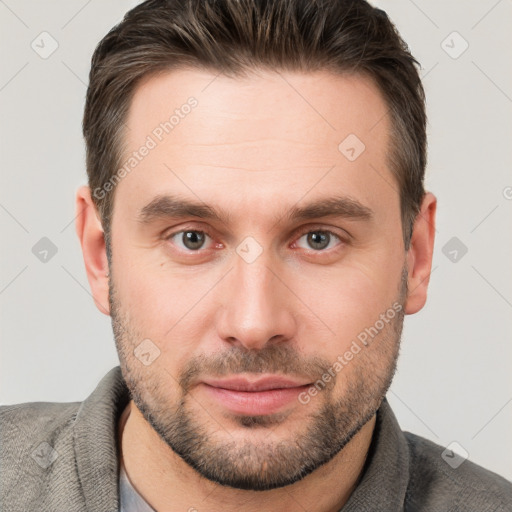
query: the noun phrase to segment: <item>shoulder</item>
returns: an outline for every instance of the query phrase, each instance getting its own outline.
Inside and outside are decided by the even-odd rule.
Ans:
[[[403,432],[408,444],[410,457],[410,477],[406,501],[409,510],[438,510],[487,512],[510,511],[512,507],[512,483],[499,475],[478,465],[439,445],[422,437],[408,432]]]
[[[0,406],[0,423],[1,429],[0,434],[4,443],[8,443],[14,434],[22,434],[28,436],[28,441],[39,434],[44,433],[46,434],[51,431],[60,429],[75,418],[81,402],[29,402],[17,404]]]
[[[52,476],[57,458],[61,462],[72,460],[73,454],[73,431],[72,426],[81,402],[68,403],[28,402],[14,405],[0,406],[0,474],[1,485],[0,500],[9,510],[21,510],[28,503],[36,503],[38,497],[40,504],[46,483]]]
[[[27,462],[28,458],[32,457],[33,461],[37,462],[41,459],[36,455],[43,451],[42,447],[62,445],[63,441],[69,441],[72,436],[72,426],[81,404],[80,402],[65,403],[55,402],[28,402],[19,404],[0,406],[0,453],[2,460],[7,461],[2,468],[3,477],[5,478],[5,472],[9,472],[10,468]]]

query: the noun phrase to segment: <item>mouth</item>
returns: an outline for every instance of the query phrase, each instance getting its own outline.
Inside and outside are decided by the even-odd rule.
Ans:
[[[252,378],[234,377],[223,379],[205,379],[199,386],[222,407],[227,409],[236,414],[243,415],[263,415],[275,413],[291,403],[298,403],[297,399],[299,394],[307,389],[312,384],[303,380],[297,380],[275,375]]]

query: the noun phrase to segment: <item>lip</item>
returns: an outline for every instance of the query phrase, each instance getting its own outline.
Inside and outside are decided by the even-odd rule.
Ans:
[[[248,392],[265,391],[275,389],[285,389],[299,387],[309,384],[307,381],[293,380],[282,376],[274,375],[269,376],[257,377],[252,379],[241,377],[233,377],[226,379],[206,379],[202,382],[213,387],[236,391],[244,391]]]
[[[223,379],[207,379],[202,382],[202,387],[207,394],[223,407],[227,408],[233,413],[243,415],[265,415],[277,412],[289,404],[297,401],[298,395],[310,386],[312,382],[307,382],[303,380],[294,380],[280,376],[273,375],[254,378],[234,377]]]

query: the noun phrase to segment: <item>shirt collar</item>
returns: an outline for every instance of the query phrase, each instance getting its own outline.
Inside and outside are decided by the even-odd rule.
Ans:
[[[123,462],[121,462],[119,481],[120,497],[120,512],[155,512],[155,511],[136,490],[132,485],[125,471]]]

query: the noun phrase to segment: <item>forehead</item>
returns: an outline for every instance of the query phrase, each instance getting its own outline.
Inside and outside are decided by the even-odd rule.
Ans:
[[[247,134],[259,135],[259,140],[268,139],[275,141],[287,137],[289,141],[307,145],[321,141],[337,150],[337,142],[342,135],[355,132],[368,143],[369,131],[373,140],[387,130],[386,114],[388,109],[379,90],[370,78],[360,75],[348,74],[336,75],[327,71],[308,73],[256,70],[245,78],[230,78],[224,75],[196,69],[180,69],[145,78],[136,88],[130,107],[126,124],[129,128],[128,141],[136,144],[150,134],[159,139],[159,125],[170,120],[172,133],[163,131],[164,143],[194,145],[224,142],[247,141]],[[189,109],[187,103],[197,103],[196,107]],[[380,129],[375,129],[378,122]]]
[[[217,199],[227,204],[236,197],[255,203],[264,199],[274,203],[285,194],[293,203],[309,190],[313,196],[335,189],[363,202],[367,199],[379,200],[375,187],[386,182],[376,183],[376,172],[389,181],[394,181],[387,167],[389,129],[388,110],[380,92],[371,80],[360,75],[336,75],[326,71],[311,73],[259,71],[245,78],[232,78],[198,69],[181,69],[146,78],[136,89],[126,121],[125,152],[123,163],[126,177],[119,182],[116,193],[128,199],[131,205],[141,207],[157,195],[176,192],[192,197]]]

